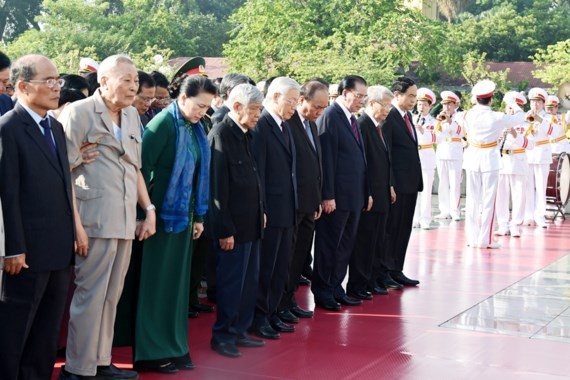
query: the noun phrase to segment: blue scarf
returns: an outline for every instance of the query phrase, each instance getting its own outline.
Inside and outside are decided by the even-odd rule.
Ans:
[[[197,184],[192,185],[196,164],[194,156],[189,148],[194,142],[186,126],[186,122],[180,111],[176,100],[167,107],[167,111],[171,114],[175,121],[176,139],[176,155],[167,190],[163,202],[160,215],[164,222],[166,233],[178,233],[188,229],[190,222],[191,202],[193,189],[197,191],[195,199],[194,213],[199,216],[204,216],[208,208],[209,194],[209,180],[210,150],[206,135],[200,122],[192,125],[192,129],[197,138],[201,156],[198,179]]]

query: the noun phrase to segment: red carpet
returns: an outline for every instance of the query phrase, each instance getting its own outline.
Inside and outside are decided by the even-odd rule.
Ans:
[[[550,224],[547,230],[525,227],[521,238],[499,237],[504,248],[496,250],[478,250],[464,247],[463,222],[444,222],[442,226],[429,231],[415,230],[409,247],[405,273],[421,281],[420,287],[394,291],[387,296],[378,296],[359,307],[346,307],[338,314],[317,309],[314,319],[300,321],[294,334],[283,334],[279,341],[268,341],[265,348],[241,349],[243,357],[235,359],[223,357],[210,350],[209,344],[214,315],[203,314],[197,319],[190,320],[189,343],[196,370],[170,375],[141,374],[141,380],[173,379],[307,379],[311,380],[366,379],[567,379],[570,369],[570,295],[566,292],[566,317],[561,320],[566,324],[554,330],[552,340],[528,338],[497,333],[479,332],[458,328],[438,327],[443,323],[568,254],[570,238],[570,222]],[[129,366],[130,350],[123,348],[114,350],[114,363]],[[309,287],[301,287],[298,298],[304,306],[313,307]],[[503,320],[501,324],[503,331],[521,327],[517,320],[507,323]],[[570,267],[566,267],[561,284],[570,290]],[[541,288],[527,290],[535,295]]]

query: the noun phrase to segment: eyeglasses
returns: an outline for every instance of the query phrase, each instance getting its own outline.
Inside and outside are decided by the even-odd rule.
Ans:
[[[299,104],[299,100],[297,99],[289,99],[284,97],[286,103],[290,105],[291,106],[297,106]]]
[[[153,97],[154,98],[149,98],[138,95],[137,95],[139,98],[140,99],[146,104],[151,104],[157,99]]]
[[[52,79],[42,80],[28,80],[24,82],[46,84],[49,89],[54,88],[56,85],[60,87],[64,86],[65,80],[60,78],[59,79],[55,79],[51,78]]]
[[[156,98],[155,101],[162,103],[172,102],[170,101],[173,100],[169,97],[159,97],[161,98]]]
[[[354,95],[356,99],[361,100],[362,100],[366,101],[368,98],[368,96],[364,94],[361,94],[352,90],[351,91]]]

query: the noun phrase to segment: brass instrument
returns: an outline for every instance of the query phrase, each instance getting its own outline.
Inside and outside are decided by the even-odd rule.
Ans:
[[[531,114],[526,117],[526,121],[530,123],[534,123],[535,119],[534,115]]]

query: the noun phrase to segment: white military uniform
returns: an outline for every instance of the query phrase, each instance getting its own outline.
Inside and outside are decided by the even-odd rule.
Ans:
[[[434,148],[434,144],[439,143],[439,136],[434,133],[435,128],[437,121],[434,117],[428,114],[426,117],[420,116],[415,121],[420,161],[421,162],[423,182],[423,190],[419,195],[414,214],[413,223],[414,226],[420,225],[422,229],[429,229],[432,219],[432,191],[436,165],[436,154]],[[423,132],[422,134],[416,126],[423,126]]]
[[[534,139],[532,135],[526,136],[528,124],[524,122],[515,127],[517,134],[517,138],[513,138],[512,135],[508,134],[502,148],[501,166],[499,174],[496,203],[496,210],[498,226],[497,235],[505,235],[509,233],[514,237],[520,237],[520,226],[524,222],[526,184],[528,173],[528,164],[526,152],[534,148]],[[509,222],[509,198],[512,198],[512,214],[511,219]]]
[[[469,145],[465,152],[463,166],[466,171],[467,184],[466,205],[466,228],[467,244],[472,247],[487,248],[498,248],[499,244],[493,243],[493,225],[500,159],[498,140],[505,128],[513,127],[523,122],[525,113],[519,112],[514,115],[507,115],[503,113],[493,111],[490,106],[476,105],[464,115],[463,126],[468,137]],[[486,80],[474,85],[473,94],[479,97],[491,97],[495,87],[493,82]],[[516,111],[521,111],[520,107],[515,103],[509,106]],[[516,143],[522,145],[524,136],[517,136]]]
[[[463,156],[463,141],[464,133],[461,126],[463,113],[455,112],[451,117],[451,122],[441,122],[437,130],[439,141],[436,152],[437,163],[437,171],[439,180],[438,189],[438,201],[440,213],[439,218],[446,218],[450,217],[456,220],[460,220],[460,206],[461,184]],[[443,91],[442,98],[445,93],[455,94],[445,91]],[[458,96],[456,101],[459,102]]]
[[[543,110],[539,114],[544,120],[540,123],[536,122],[532,123],[532,134],[534,134],[535,146],[533,150],[527,152],[529,167],[529,174],[527,184],[527,193],[525,211],[525,224],[532,224],[532,220],[540,227],[546,227],[545,219],[546,205],[546,192],[547,180],[552,160],[552,149],[550,141],[553,135],[558,135],[559,131],[559,125],[549,123],[549,115]]]
[[[570,153],[570,142],[567,136],[568,128],[564,113],[561,115],[551,116],[549,120],[551,124],[556,124],[558,127],[554,131],[558,136],[553,136],[550,140],[551,144],[552,154]]]

